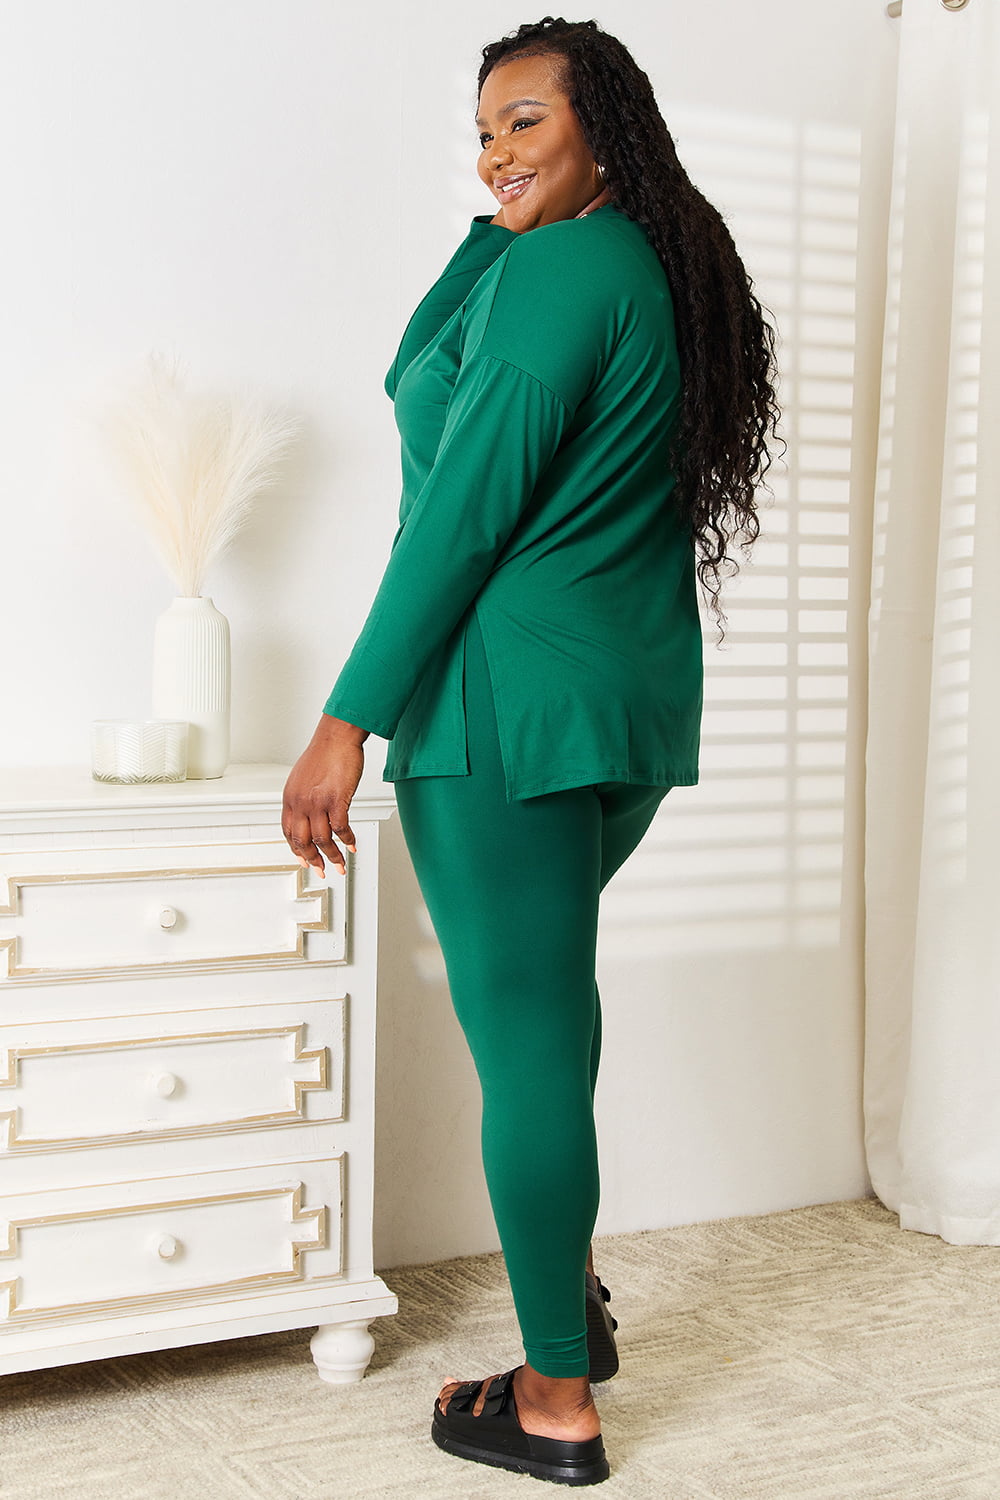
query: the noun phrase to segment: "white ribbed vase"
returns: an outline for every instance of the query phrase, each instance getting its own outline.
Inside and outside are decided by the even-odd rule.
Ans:
[[[209,598],[178,596],[156,622],[153,655],[152,710],[154,717],[189,722],[187,778],[206,779],[222,776],[229,762],[231,657],[229,623]]]

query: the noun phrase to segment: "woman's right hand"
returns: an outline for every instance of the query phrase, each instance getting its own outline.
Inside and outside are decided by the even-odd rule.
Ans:
[[[356,852],[356,840],[349,821],[350,806],[364,767],[363,743],[369,732],[324,713],[308,746],[293,767],[284,788],[281,827],[291,850],[304,866],[315,868],[322,878],[324,874],[323,854],[343,874],[347,873],[344,856],[334,837],[340,840],[352,852]]]

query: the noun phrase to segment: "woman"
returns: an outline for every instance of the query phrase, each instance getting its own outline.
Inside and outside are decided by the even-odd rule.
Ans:
[[[479,82],[479,174],[501,206],[480,218],[411,319],[386,382],[402,437],[403,498],[389,562],[365,625],[286,786],[282,827],[293,851],[322,875],[324,854],[341,874],[354,838],[348,817],[370,731],[391,741],[384,775],[395,782],[403,835],[445,959],[451,995],[483,1085],[483,1164],[525,1348],[524,1363],[499,1377],[446,1383],[435,1404],[432,1434],[440,1446],[463,1457],[565,1483],[594,1484],[609,1474],[590,1383],[616,1373],[614,1327],[589,1249],[599,1193],[593,1102],[602,1033],[595,961],[599,892],[639,842],[670,786],[696,783],[703,675],[697,577],[721,625],[720,587],[734,541],[746,550],[758,532],[753,493],[769,464],[765,438],[777,415],[772,384],[773,338],[724,223],[681,169],[648,81],[621,43],[595,25],[547,18],[485,48]]]

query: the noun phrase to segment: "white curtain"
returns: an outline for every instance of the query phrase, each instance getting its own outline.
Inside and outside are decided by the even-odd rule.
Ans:
[[[865,1127],[868,1164],[875,1193],[900,1216],[901,1227],[931,1233],[952,1244],[1000,1244],[1000,24],[996,0],[971,0],[961,9],[946,8],[939,0],[903,0],[875,522],[867,766]]]

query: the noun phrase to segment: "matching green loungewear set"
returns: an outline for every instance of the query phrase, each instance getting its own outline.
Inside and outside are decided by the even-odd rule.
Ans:
[[[398,529],[372,609],[323,710],[389,740],[384,776],[395,783],[402,829],[445,960],[452,999],[481,1079],[483,1166],[528,1360],[543,1375],[587,1374],[584,1265],[600,1197],[593,1105],[602,1030],[595,966],[599,891],[641,840],[668,788],[697,782],[702,693],[702,646],[691,535],[674,513],[667,449],[681,389],[670,293],[662,265],[640,226],[608,203],[587,216],[516,234],[481,216],[411,319],[386,382],[401,436],[403,486]]]

